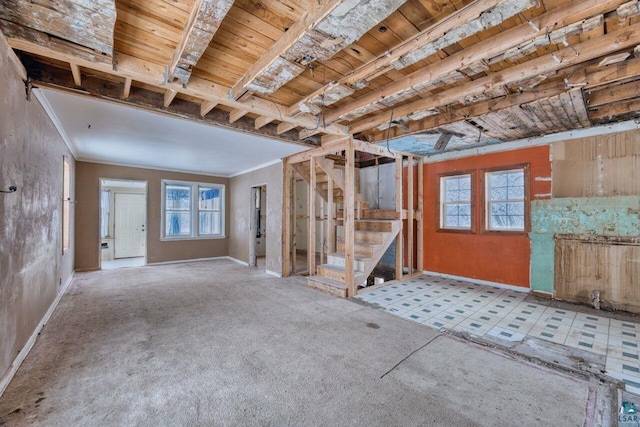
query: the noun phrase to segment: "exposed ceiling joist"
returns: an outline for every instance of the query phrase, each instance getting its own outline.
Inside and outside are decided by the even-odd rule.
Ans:
[[[114,70],[110,61],[104,61],[101,56],[87,57],[82,49],[62,43],[56,43],[41,45],[38,41],[48,38],[41,33],[24,27],[19,29],[19,37],[15,37],[15,26],[6,26],[1,28],[7,37],[8,43],[12,48],[39,55],[69,62],[73,61],[82,67],[121,77],[127,78],[154,86],[162,85],[164,73],[164,67],[124,54],[118,54],[115,58],[118,70]],[[251,113],[268,116],[276,119],[288,121],[297,126],[312,128],[316,127],[316,117],[306,114],[300,114],[294,117],[282,117],[282,111],[285,107],[264,99],[251,97],[243,103],[228,99],[228,87],[213,84],[205,79],[192,77],[188,86],[184,87],[178,83],[167,83],[164,88],[173,90],[179,93],[235,108],[243,109]],[[321,132],[329,134],[346,135],[347,131],[346,127],[338,125],[329,125],[321,128]]]
[[[405,104],[394,109],[395,115],[401,117],[417,112],[429,110],[453,103],[458,101],[466,96],[480,95],[494,87],[498,81],[502,86],[516,83],[532,77],[540,73],[547,73],[595,59],[601,56],[627,48],[633,47],[640,42],[640,23],[625,28],[596,39],[592,39],[529,61],[494,73],[488,76],[474,80],[437,94],[431,97]],[[388,113],[383,112],[350,125],[349,130],[355,134],[378,126],[388,120]]]
[[[164,97],[163,104],[164,108],[168,108],[170,106],[177,94],[177,91],[170,89],[169,89],[164,93]]]
[[[362,116],[376,107],[378,102],[408,91],[416,95],[424,88],[420,87],[429,84],[458,70],[498,55],[525,42],[547,34],[547,28],[557,28],[585,20],[595,15],[614,10],[623,0],[589,0],[585,1],[576,1],[564,7],[553,10],[530,21],[539,31],[535,31],[529,23],[525,23],[497,35],[441,60],[434,64],[423,68],[409,75],[403,79],[389,84],[360,97],[353,101],[327,113],[325,121],[332,123],[348,115],[352,115],[359,110]]]
[[[73,78],[75,85],[79,87],[82,86],[82,82],[81,75],[80,67],[76,64],[74,63],[70,63],[70,66]]]
[[[212,110],[218,105],[218,103],[214,101],[205,101],[201,104],[200,111],[200,117],[204,117]]]
[[[229,117],[229,121],[230,123],[234,123],[244,116],[248,113],[246,110],[240,109],[235,109],[230,112]]]
[[[255,127],[257,130],[271,122],[275,119],[265,116],[260,116],[256,118],[255,123]]]
[[[126,77],[125,79],[123,91],[123,99],[128,99],[130,95],[131,91],[132,84],[132,80],[130,77]]]
[[[348,45],[356,41],[371,28],[388,16],[404,2],[403,0],[321,0],[311,2],[311,8],[257,61],[253,65],[233,87],[230,92],[230,97],[235,100],[241,99],[248,90],[263,94],[271,94],[304,71],[305,67],[312,62],[327,60]]]
[[[433,24],[417,34],[407,41],[403,42],[350,73],[336,82],[329,83],[290,107],[290,113],[309,110],[310,106],[319,104],[330,105],[354,92],[354,88],[358,89],[366,86],[368,80],[392,69],[401,69],[418,61],[437,51],[453,44],[463,38],[468,37],[494,25],[511,16],[533,6],[537,1],[503,0],[490,0],[492,1],[473,2],[444,19]]]
[[[212,40],[222,21],[233,4],[233,0],[196,0],[193,6],[186,25],[176,49],[169,70],[170,75],[180,80],[184,86],[190,79],[192,70]]]

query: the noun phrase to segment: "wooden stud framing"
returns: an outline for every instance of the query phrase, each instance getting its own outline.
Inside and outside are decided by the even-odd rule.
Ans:
[[[408,156],[407,179],[407,252],[406,256],[408,269],[408,274],[413,274],[413,256],[414,222],[414,200],[413,196],[414,182],[414,156]]]
[[[424,158],[420,156],[418,159],[418,198],[417,223],[417,267],[418,273],[422,273],[424,270],[424,181]]]
[[[316,171],[316,164],[315,159],[313,156],[310,160],[310,181],[308,187],[308,215],[309,219],[308,226],[308,243],[307,247],[309,275],[315,275],[316,267],[316,189],[317,180]]]
[[[288,131],[296,127],[296,126],[290,123],[286,122],[281,122],[277,127],[276,133],[279,135]]]
[[[336,211],[334,201],[334,182],[329,175],[327,181],[328,185],[327,206],[327,225],[328,229],[327,234],[328,234],[327,241],[327,252],[331,253],[335,252],[336,248],[336,218],[335,220]]]
[[[229,123],[233,123],[237,121],[248,113],[248,111],[240,109],[235,109],[230,112],[229,119]]]
[[[200,116],[204,117],[214,108],[218,105],[218,103],[213,101],[204,101],[201,105]]]
[[[402,156],[396,158],[395,190],[396,196],[396,211],[400,218],[402,218],[403,203],[402,196],[402,181],[403,165]],[[396,272],[395,276],[396,280],[401,280],[403,275],[403,234],[402,227],[400,227],[400,231],[397,236],[396,241],[396,260],[395,264]]]
[[[282,254],[282,277],[288,277],[292,271],[291,260],[291,197],[292,190],[291,179],[291,166],[285,161],[283,168],[283,209]]]
[[[346,150],[345,179],[345,190],[343,193],[344,231],[345,261],[345,283],[347,287],[347,297],[352,297],[356,295],[357,291],[357,286],[354,275],[354,231],[355,227],[354,214],[355,165],[355,153],[353,143],[350,139],[347,145]]]
[[[270,117],[264,116],[260,116],[255,119],[255,129],[257,130],[270,123],[275,119]]]

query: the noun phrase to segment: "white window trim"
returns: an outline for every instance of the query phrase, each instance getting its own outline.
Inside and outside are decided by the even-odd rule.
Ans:
[[[473,181],[471,173],[461,173],[461,174],[442,176],[440,176],[440,229],[445,230],[455,230],[472,231],[473,227],[473,214],[472,210],[473,188]],[[446,195],[446,190],[445,183],[447,179],[459,178],[462,177],[469,177],[471,183],[469,204],[470,208],[470,223],[469,227],[454,227],[445,225],[445,211],[446,205],[455,205],[466,204],[468,203],[453,202],[445,203]]]
[[[485,230],[493,232],[524,232],[526,229],[527,214],[526,207],[526,195],[527,187],[526,176],[526,171],[524,167],[510,169],[487,171],[484,176],[485,184]],[[524,195],[522,199],[491,200],[491,184],[490,175],[495,174],[501,174],[510,173],[513,172],[522,172],[524,181]],[[491,203],[513,203],[515,202],[519,202],[523,204],[523,211],[524,223],[522,228],[510,228],[492,227],[491,224],[491,208],[490,210]]]
[[[223,239],[227,238],[225,221],[226,215],[226,185],[215,183],[170,180],[164,179],[161,182],[161,220],[160,241],[198,240],[208,240]],[[191,193],[191,235],[187,236],[166,236],[166,187],[170,185],[189,186]],[[199,236],[199,222],[198,215],[199,211],[198,204],[198,191],[199,187],[216,188],[221,191],[221,234]]]

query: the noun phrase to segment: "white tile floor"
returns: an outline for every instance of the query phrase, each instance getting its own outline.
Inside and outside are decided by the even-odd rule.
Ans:
[[[528,336],[606,356],[606,374],[625,382],[627,391],[640,394],[640,324],[608,318],[603,314],[597,316],[525,301],[528,294],[434,276],[423,276],[361,294],[358,299],[384,308],[389,312],[404,318],[438,329],[447,329],[471,334],[480,337],[486,335],[513,342],[522,340]]]

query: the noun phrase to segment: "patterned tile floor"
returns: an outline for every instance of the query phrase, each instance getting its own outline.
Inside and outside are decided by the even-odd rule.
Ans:
[[[359,295],[358,299],[379,306],[396,315],[438,329],[445,329],[468,333],[480,337],[487,335],[509,341],[521,341],[528,336],[606,356],[606,375],[625,381],[627,390],[640,395],[640,324],[551,307],[535,302],[526,301],[527,293],[427,275],[412,279],[381,288]]]

